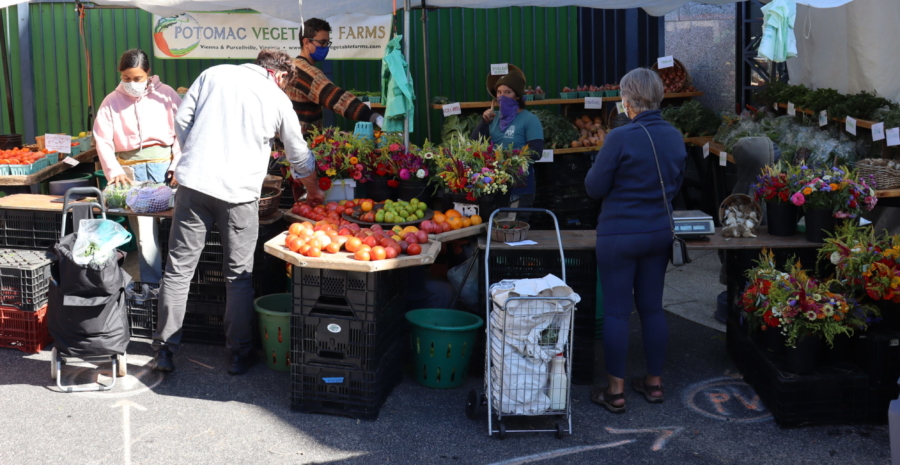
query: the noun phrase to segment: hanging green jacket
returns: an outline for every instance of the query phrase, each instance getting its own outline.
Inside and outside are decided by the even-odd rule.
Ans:
[[[386,132],[402,132],[404,128],[404,118],[409,118],[409,132],[413,133],[414,109],[414,102],[415,98],[413,82],[409,73],[408,65],[402,52],[401,42],[402,36],[397,34],[387,45],[382,64],[382,94],[385,100],[385,123],[382,129]]]
[[[794,28],[796,13],[796,0],[775,0],[762,7],[764,18],[763,33],[759,47],[759,56],[763,57],[775,62],[782,62],[797,55],[796,39],[794,32]]]

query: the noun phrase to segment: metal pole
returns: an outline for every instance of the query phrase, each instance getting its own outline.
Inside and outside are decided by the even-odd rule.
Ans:
[[[410,48],[410,0],[404,0],[404,56],[408,66],[410,66],[411,61]],[[410,132],[409,127],[410,123],[409,118],[409,112],[408,109],[404,119],[404,143],[407,148],[410,144]]]
[[[11,81],[11,77],[8,60],[7,39],[6,33],[5,20],[0,20],[0,54],[2,54],[2,58],[3,78],[5,82],[5,87],[7,104],[7,108],[9,116],[10,132],[12,134],[16,134],[16,129],[13,102]],[[28,4],[23,7],[27,8]],[[7,9],[7,16],[9,12]]]
[[[422,0],[422,35],[424,68],[425,92],[426,123],[427,129],[425,134],[425,138],[431,138],[431,123],[430,94],[429,71],[427,28],[427,18],[426,1]]]

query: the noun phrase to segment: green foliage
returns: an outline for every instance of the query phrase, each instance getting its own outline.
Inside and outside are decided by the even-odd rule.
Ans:
[[[881,108],[886,107],[893,109],[897,108],[896,104],[887,99],[879,97],[873,92],[863,91],[853,95],[847,96],[845,100],[828,108],[828,116],[839,119],[843,119],[847,116],[851,116],[855,118],[867,120],[872,119],[876,111]]]
[[[831,108],[844,102],[848,98],[835,90],[830,88],[823,88],[810,92],[808,92],[800,98],[790,101],[798,107],[818,112],[824,110],[829,110],[829,116],[833,116],[830,110]]]
[[[567,148],[571,142],[578,139],[579,133],[576,127],[569,121],[558,114],[545,110],[535,110],[531,112],[537,116],[542,126],[544,134],[546,149]]]
[[[722,122],[722,118],[713,111],[705,107],[696,100],[692,100],[679,107],[667,107],[663,109],[662,114],[663,118],[682,132],[685,137],[691,137],[712,135],[716,133]]]
[[[464,139],[468,139],[472,131],[477,127],[481,120],[481,114],[474,113],[466,117],[459,115],[454,115],[444,118],[444,122],[441,133],[441,138],[443,143],[447,143],[452,140]]]

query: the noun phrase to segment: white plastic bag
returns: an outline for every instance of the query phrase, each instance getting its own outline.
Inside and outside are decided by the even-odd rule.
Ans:
[[[79,229],[73,250],[73,259],[75,263],[81,265],[105,263],[116,248],[130,241],[133,236],[115,221],[100,219],[85,219],[80,221]]]
[[[504,414],[539,414],[548,410],[550,406],[550,400],[546,393],[549,381],[548,364],[538,359],[525,357],[509,344],[504,345],[500,339],[494,337],[491,341],[492,373],[492,400]]]

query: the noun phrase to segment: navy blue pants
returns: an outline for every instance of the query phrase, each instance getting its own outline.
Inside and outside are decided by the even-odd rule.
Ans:
[[[624,378],[629,344],[629,318],[632,310],[636,305],[641,321],[644,349],[647,361],[647,373],[652,376],[661,376],[668,339],[667,325],[662,304],[665,276],[672,243],[672,233],[669,229],[646,233],[597,236],[596,248],[597,260],[603,292],[604,316],[603,341],[607,373],[618,378]]]

